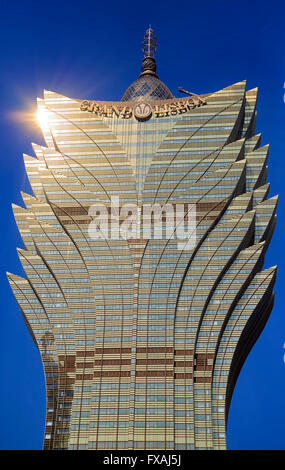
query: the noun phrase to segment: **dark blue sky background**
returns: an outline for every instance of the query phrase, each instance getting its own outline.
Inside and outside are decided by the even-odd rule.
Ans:
[[[157,55],[158,75],[177,97],[177,85],[197,93],[213,92],[244,79],[248,81],[248,89],[259,86],[257,132],[263,132],[262,144],[270,143],[269,172],[268,179],[271,183],[271,195],[280,194],[277,228],[266,258],[265,268],[278,263],[275,305],[267,325],[247,359],[239,377],[232,401],[228,424],[228,449],[285,449],[284,423],[285,419],[285,364],[283,360],[285,337],[284,304],[285,291],[284,194],[285,154],[284,150],[285,82],[284,26],[285,10],[284,1],[205,0],[201,2],[158,0],[101,2],[94,0],[41,2],[37,1],[0,0],[0,156],[1,174],[0,197],[1,202],[0,261],[0,356],[1,360],[0,391],[0,449],[41,449],[43,439],[45,412],[45,396],[44,379],[40,356],[28,333],[8,284],[5,272],[23,273],[15,248],[23,246],[12,214],[11,203],[22,204],[20,191],[30,192],[24,169],[22,153],[32,154],[31,142],[43,144],[43,139],[33,118],[37,96],[41,97],[44,88],[58,92],[74,98],[108,100],[119,100],[127,87],[138,75],[141,62],[141,39],[150,22],[156,32],[159,42]]]

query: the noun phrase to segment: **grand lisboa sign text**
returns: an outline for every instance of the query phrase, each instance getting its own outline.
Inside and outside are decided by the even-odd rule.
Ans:
[[[144,121],[150,119],[152,116],[156,118],[171,116],[188,112],[190,110],[206,104],[206,100],[197,95],[192,95],[191,97],[181,100],[168,100],[162,103],[157,104],[153,104],[150,102],[143,101],[135,103],[132,105],[128,104],[110,103],[101,103],[94,101],[83,100],[80,104],[80,110],[91,112],[98,116],[103,116],[111,118],[116,116],[119,118],[128,119],[134,116],[137,120]]]

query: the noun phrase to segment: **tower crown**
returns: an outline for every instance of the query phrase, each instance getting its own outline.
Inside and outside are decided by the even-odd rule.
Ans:
[[[143,38],[142,45],[143,56],[144,56],[141,68],[141,73],[136,81],[129,86],[122,97],[121,101],[164,100],[173,98],[172,94],[165,84],[160,80],[156,74],[156,67],[155,56],[157,48],[157,39],[153,30],[150,26],[146,31]]]

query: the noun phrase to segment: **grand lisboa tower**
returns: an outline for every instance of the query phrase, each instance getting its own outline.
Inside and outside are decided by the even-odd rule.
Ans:
[[[12,205],[25,248],[17,250],[26,276],[7,275],[26,325],[41,355],[45,376],[47,407],[43,449],[164,449],[173,450],[226,449],[226,424],[232,393],[242,365],[266,323],[272,308],[276,266],[263,270],[264,257],[274,229],[277,197],[268,198],[269,186],[266,182],[268,146],[261,146],[261,136],[255,134],[257,89],[247,91],[245,80],[217,91],[199,95],[183,90],[177,99],[156,74],[156,36],[150,27],[143,38],[143,60],[140,74],[117,102],[70,98],[48,90],[38,102],[38,112],[46,146],[33,145],[34,156],[23,155],[33,194],[23,194],[23,207]],[[142,220],[149,222],[146,233]]]

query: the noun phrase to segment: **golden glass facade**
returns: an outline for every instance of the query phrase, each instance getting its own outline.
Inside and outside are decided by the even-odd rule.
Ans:
[[[138,120],[133,113],[134,102],[84,102],[47,91],[38,104],[46,146],[33,145],[36,158],[24,155],[26,169],[34,195],[23,194],[25,207],[14,206],[14,213],[25,247],[18,252],[27,278],[8,273],[8,278],[28,328],[41,354],[46,380],[47,404],[44,449],[226,449],[226,421],[232,393],[239,371],[249,351],[263,328],[272,308],[276,267],[262,270],[264,256],[275,225],[276,196],[267,200],[269,186],[266,181],[268,146],[260,146],[260,135],[255,135],[257,89],[246,91],[246,82],[241,82],[201,98],[206,104],[188,105],[190,98],[145,101],[151,105],[152,115],[147,121]],[[90,207],[99,202],[109,208],[111,198],[119,196],[121,204],[132,203],[141,208],[146,204],[196,204],[196,247],[189,251],[178,247],[175,239],[92,239],[87,231],[91,222]]]

